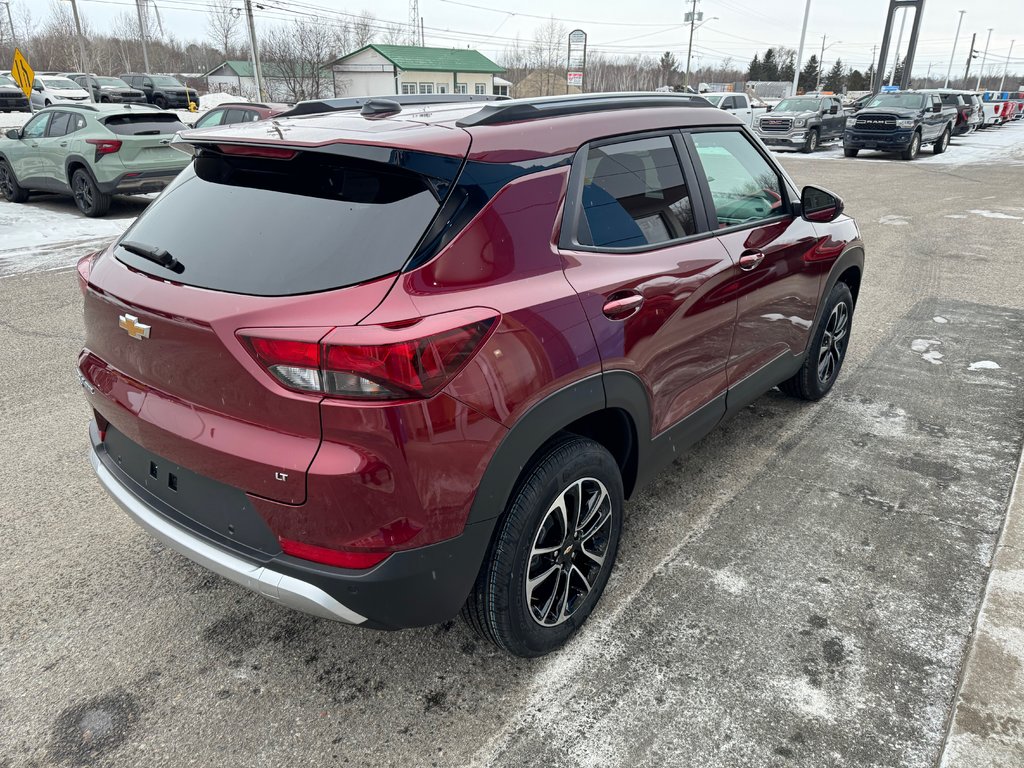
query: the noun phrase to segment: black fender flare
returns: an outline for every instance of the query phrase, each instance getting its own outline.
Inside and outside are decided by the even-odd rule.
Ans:
[[[71,165],[76,163],[81,165],[89,175],[94,185],[98,187],[98,183],[87,160],[82,156],[78,154],[69,154],[65,159],[64,165],[65,175],[65,182],[69,190],[71,189],[72,174],[70,170]]]
[[[825,306],[824,298],[828,297],[841,276],[852,267],[856,267],[863,277],[865,258],[863,245],[859,242],[847,247],[841,254],[833,265],[825,280],[823,288],[820,292],[821,301],[817,312],[817,316],[808,338],[805,354],[808,352],[822,320]]]

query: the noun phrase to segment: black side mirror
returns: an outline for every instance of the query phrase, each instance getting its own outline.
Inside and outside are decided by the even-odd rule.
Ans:
[[[942,104],[933,104],[931,108],[931,111],[937,113],[941,112],[942,108]]]
[[[773,109],[773,107],[772,105],[768,105],[766,108],[766,113],[770,113]]]
[[[33,85],[33,90],[37,92],[43,92],[43,89],[44,90],[42,85]]]
[[[827,223],[833,221],[841,215],[844,209],[844,204],[841,198],[825,190],[811,186],[806,186],[801,193],[801,216],[808,221],[818,223]]]
[[[834,115],[838,114],[838,105],[833,104],[829,110],[829,114]]]
[[[21,140],[21,133],[19,129],[11,129],[6,132],[6,138],[14,140]]]

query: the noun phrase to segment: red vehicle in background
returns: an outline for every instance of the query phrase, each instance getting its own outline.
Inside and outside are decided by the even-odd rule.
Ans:
[[[592,612],[609,578],[622,533],[624,502],[716,425],[776,385],[798,399],[818,400],[832,389],[845,358],[865,257],[858,230],[837,196],[813,187],[799,189],[738,118],[686,94],[587,95],[530,100],[403,107],[394,100],[369,100],[359,113],[316,114],[181,133],[177,144],[195,159],[114,245],[78,264],[87,331],[78,371],[91,408],[92,463],[102,485],[135,521],[183,555],[276,602],[323,617],[380,629],[424,626],[462,614],[480,635],[517,656],[539,656],[561,646]]]
[[[193,128],[201,128],[265,120],[276,116],[292,108],[292,105],[283,103],[258,103],[241,102],[237,103],[225,103],[211,109],[198,119]]]

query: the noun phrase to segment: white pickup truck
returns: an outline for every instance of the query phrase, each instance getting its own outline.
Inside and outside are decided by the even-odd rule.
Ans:
[[[732,112],[750,127],[754,126],[756,118],[767,112],[767,106],[755,105],[746,93],[726,92],[713,92],[700,94],[718,108]]]

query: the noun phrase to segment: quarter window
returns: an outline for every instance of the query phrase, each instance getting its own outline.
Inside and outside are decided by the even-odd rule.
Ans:
[[[700,162],[710,187],[713,203],[720,227],[728,227],[762,220],[784,213],[781,178],[767,161],[739,131],[720,131],[692,134]]]
[[[588,150],[582,196],[582,211],[577,238],[578,243],[605,249],[624,248],[660,244],[694,234],[695,226],[689,194],[675,150],[669,137],[663,136],[592,147]]]

